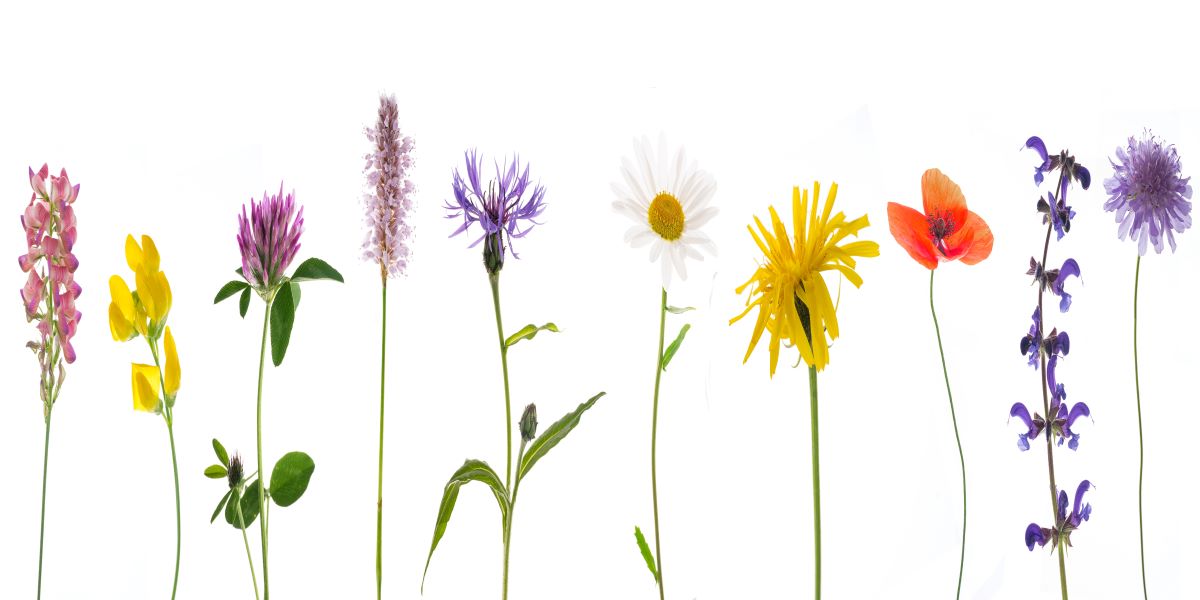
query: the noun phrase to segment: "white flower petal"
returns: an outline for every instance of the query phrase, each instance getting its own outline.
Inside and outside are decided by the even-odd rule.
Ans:
[[[679,272],[681,280],[686,280],[687,276],[684,255],[681,244],[672,244],[672,246],[668,252],[670,258],[676,270]]]
[[[626,231],[625,236],[625,241],[630,244],[633,248],[639,248],[647,245],[654,241],[659,236],[650,229],[644,226],[633,226]]]
[[[702,227],[719,213],[718,208],[709,206],[696,211],[692,214],[688,214],[685,219],[685,230],[689,230],[698,229]]]
[[[684,233],[680,240],[684,243],[707,251],[711,256],[717,256],[717,249],[716,245],[708,235],[700,231],[689,231]]]
[[[651,246],[649,259],[653,262],[659,259],[667,244],[660,237],[652,242]]]
[[[637,223],[647,223],[647,210],[640,207],[635,203],[627,199],[623,199],[613,202],[613,207],[615,211]]]
[[[632,164],[628,158],[622,158],[622,175],[631,193],[632,198],[639,203],[645,203],[648,208],[650,190],[644,189],[643,182],[635,177],[636,167]]]
[[[668,289],[671,281],[672,261],[665,257],[661,262],[661,268],[663,284],[663,289]]]

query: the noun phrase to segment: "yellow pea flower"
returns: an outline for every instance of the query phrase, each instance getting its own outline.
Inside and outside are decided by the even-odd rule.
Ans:
[[[158,408],[160,401],[158,392],[160,388],[159,383],[159,374],[157,366],[133,363],[131,370],[133,405],[135,409],[148,412],[155,412]]]
[[[180,367],[174,339],[170,327],[166,327],[165,332],[164,346],[165,354],[164,380],[165,388],[165,394],[169,399],[173,400],[176,395],[180,385]]]
[[[114,341],[127,341],[135,337],[139,331],[135,325],[137,316],[135,308],[135,303],[131,292],[124,280],[120,276],[114,275],[109,279],[110,293],[112,300],[109,309],[109,318],[110,330]]]
[[[146,235],[142,235],[142,245],[139,246],[132,235],[127,235],[125,243],[125,251],[128,267],[135,272],[142,270],[151,273],[159,272],[159,255],[156,246],[151,238]]]

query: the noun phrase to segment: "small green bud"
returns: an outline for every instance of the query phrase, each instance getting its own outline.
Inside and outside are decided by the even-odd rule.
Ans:
[[[536,437],[536,432],[538,423],[537,418],[536,405],[531,403],[525,408],[520,421],[520,429],[523,442],[528,442],[532,440]]]

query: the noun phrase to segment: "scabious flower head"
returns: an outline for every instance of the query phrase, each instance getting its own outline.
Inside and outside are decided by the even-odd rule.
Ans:
[[[730,320],[731,325],[757,307],[758,314],[749,346],[743,361],[747,361],[765,330],[770,333],[770,374],[775,373],[781,343],[798,347],[803,362],[821,371],[829,362],[827,339],[838,339],[839,331],[836,309],[823,276],[824,271],[837,271],[857,288],[864,282],[856,271],[856,257],[874,257],[879,255],[879,245],[872,241],[842,242],[869,225],[867,215],[848,222],[843,212],[831,216],[837,192],[837,183],[832,185],[823,208],[818,214],[820,186],[814,182],[811,206],[807,189],[802,195],[799,187],[793,188],[792,209],[793,236],[789,234],[774,207],[769,207],[772,228],[768,229],[756,216],[757,233],[753,227],[747,227],[765,259],[750,279],[735,291],[740,294],[750,287],[746,311]]]
[[[984,220],[975,213],[968,210],[966,200],[959,186],[937,169],[928,169],[922,178],[923,213],[894,202],[888,204],[889,227],[892,235],[914,260],[929,269],[935,269],[939,263],[962,259],[963,264],[974,265],[990,256],[993,244],[993,235]]]
[[[676,273],[682,281],[686,279],[686,259],[704,260],[700,250],[710,255],[716,255],[716,244],[700,229],[718,213],[718,208],[709,205],[717,186],[710,174],[699,168],[694,160],[689,162],[681,146],[670,157],[666,137],[661,135],[656,149],[646,137],[634,141],[634,161],[622,158],[622,181],[610,184],[618,199],[612,203],[614,210],[628,218],[632,223],[625,233],[625,241],[635,248],[650,245],[650,261],[660,261],[663,289],[667,288]]]
[[[1156,137],[1147,132],[1140,140],[1130,136],[1127,146],[1116,150],[1118,162],[1113,162],[1114,176],[1105,180],[1105,190],[1110,196],[1103,206],[1106,211],[1115,212],[1119,238],[1124,240],[1126,236],[1138,243],[1139,254],[1144,256],[1148,247],[1152,242],[1156,253],[1162,253],[1164,236],[1174,252],[1176,248],[1174,234],[1183,232],[1191,226],[1190,214],[1192,190],[1189,177],[1183,177],[1180,159],[1174,145],[1166,145]]]
[[[412,153],[415,145],[412,138],[401,134],[398,122],[398,109],[394,96],[381,96],[376,125],[365,130],[365,134],[374,146],[372,152],[367,154],[365,169],[369,190],[365,196],[366,220],[369,229],[363,244],[364,258],[378,263],[385,282],[387,277],[405,274],[411,256],[412,214],[414,185],[407,175],[414,163]]]
[[[282,182],[278,195],[270,195],[265,192],[262,200],[259,204],[252,199],[249,217],[244,206],[239,218],[239,231],[237,238],[242,260],[242,277],[265,299],[271,299],[282,281],[287,268],[295,257],[300,247],[300,236],[303,231],[303,207],[297,208],[293,191],[284,196]]]
[[[472,224],[478,223],[483,233],[468,247],[474,247],[484,241],[484,264],[490,275],[496,275],[502,269],[507,253],[511,250],[514,258],[520,258],[512,247],[512,239],[524,237],[536,225],[541,225],[535,219],[541,215],[545,208],[544,202],[545,188],[539,184],[531,185],[528,163],[521,171],[519,158],[514,156],[511,162],[495,162],[495,179],[485,182],[481,178],[482,160],[473,148],[465,153],[466,179],[457,168],[453,174],[453,202],[448,201],[444,207],[449,213],[446,218],[454,219],[461,218],[463,223],[449,237],[453,237],[468,230]]]
[[[1083,480],[1079,485],[1075,495],[1074,506],[1070,514],[1066,512],[1068,504],[1067,492],[1060,489],[1057,499],[1057,522],[1053,528],[1043,528],[1032,522],[1025,530],[1025,543],[1031,552],[1035,544],[1044,547],[1048,542],[1053,550],[1061,541],[1069,547],[1071,543],[1070,536],[1085,521],[1089,520],[1092,509],[1091,505],[1083,503],[1083,494],[1094,486],[1087,480]]]

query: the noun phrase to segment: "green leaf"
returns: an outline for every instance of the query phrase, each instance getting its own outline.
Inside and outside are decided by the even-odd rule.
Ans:
[[[216,438],[213,437],[212,444],[217,457],[222,465],[229,465],[229,458],[225,448]]]
[[[539,331],[544,330],[554,332],[559,332],[558,328],[554,323],[550,322],[539,327],[532,324],[527,325],[517,332],[507,338],[504,344],[506,348],[514,345],[518,342],[524,339],[533,339]]]
[[[343,277],[338,271],[322,260],[314,257],[308,259],[299,265],[293,273],[291,280],[295,282],[299,282],[321,280],[332,280],[344,283]]]
[[[307,488],[315,467],[313,460],[306,454],[302,452],[288,452],[274,466],[270,481],[270,497],[279,507],[287,507],[294,503],[303,495]]]
[[[230,499],[225,509],[225,521],[236,529],[242,529],[238,525],[236,507],[240,505],[244,524],[248,528],[259,515],[261,487],[261,479],[257,479],[246,488],[246,493],[239,498],[236,491],[231,494]]]
[[[661,368],[665,371],[667,366],[680,347],[691,325],[686,323],[681,329],[675,339],[663,353]]]
[[[222,286],[214,300],[214,304],[219,303],[245,289],[249,289],[249,284],[244,281],[232,280]]]
[[[211,479],[219,479],[227,476],[227,468],[223,465],[214,464],[206,468],[204,472],[205,476]]]
[[[578,425],[583,413],[592,407],[599,398],[605,395],[605,392],[600,392],[551,425],[539,436],[530,443],[521,461],[518,471],[518,479],[524,478],[535,463],[547,453]]]
[[[652,553],[640,528],[635,526],[635,536],[637,544],[649,570],[654,578],[658,583],[658,575],[656,567],[656,562]]]
[[[243,290],[239,302],[239,309],[241,317],[244,318],[248,310],[251,297],[251,288],[248,287]]]
[[[232,489],[229,489],[219,502],[210,519],[210,525],[214,522],[218,515],[221,514],[222,510],[225,506],[233,491]]]
[[[673,314],[681,314],[692,311],[697,309],[694,307],[683,307],[667,306],[666,309],[669,312]]]
[[[281,286],[274,300],[271,308],[270,323],[271,351],[273,364],[278,367],[282,362],[287,350],[294,321],[296,302],[293,296],[293,285],[286,284]]]
[[[460,487],[467,482],[478,481],[489,486],[500,507],[502,522],[506,524],[510,505],[506,488],[494,470],[485,462],[470,458],[452,476],[446,485],[438,514],[431,546],[422,578],[421,588],[422,594],[424,581],[434,552],[445,531],[455,506]]]

